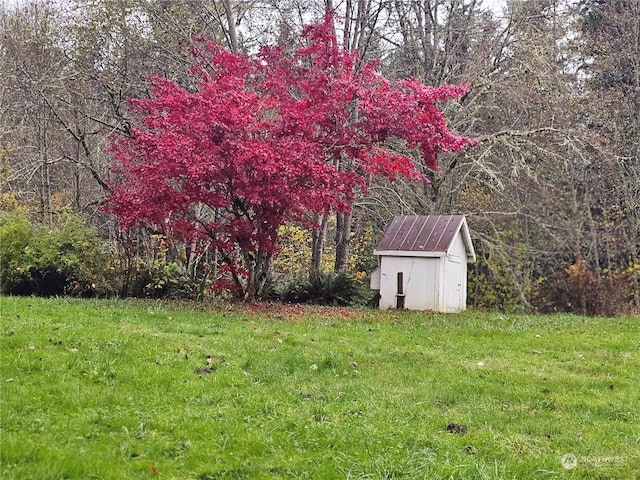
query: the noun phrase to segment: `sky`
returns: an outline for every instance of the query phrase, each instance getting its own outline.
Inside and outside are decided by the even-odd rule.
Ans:
[[[502,9],[502,7],[506,5],[506,0],[483,0],[483,2],[482,2],[484,6],[489,7],[493,10],[498,13],[501,13]]]

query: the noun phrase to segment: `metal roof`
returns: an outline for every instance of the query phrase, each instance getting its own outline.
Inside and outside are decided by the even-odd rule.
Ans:
[[[393,218],[382,235],[381,239],[373,254],[402,255],[408,255],[411,251],[414,255],[425,256],[442,256],[446,255],[457,234],[461,233],[467,251],[467,255],[470,259],[475,260],[475,254],[464,215],[431,215],[429,216],[397,216]]]

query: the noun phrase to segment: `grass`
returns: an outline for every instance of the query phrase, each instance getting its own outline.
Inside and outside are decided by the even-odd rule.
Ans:
[[[640,322],[638,318],[595,319],[572,316],[533,316],[470,312],[457,315],[284,306],[214,307],[137,302],[2,297],[0,376],[1,389],[0,479],[334,479],[640,479]]]

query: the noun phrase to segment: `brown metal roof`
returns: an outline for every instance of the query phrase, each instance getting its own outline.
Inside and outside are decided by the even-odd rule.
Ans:
[[[393,218],[383,234],[379,243],[375,250],[380,251],[432,252],[446,253],[455,237],[463,226],[464,227],[463,238],[470,255],[475,257],[468,233],[464,216],[460,215],[433,215],[429,216],[397,216]]]

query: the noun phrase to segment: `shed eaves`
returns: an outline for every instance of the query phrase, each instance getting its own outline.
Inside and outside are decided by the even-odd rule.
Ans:
[[[430,216],[395,216],[383,234],[375,251],[395,251],[418,252],[446,253],[455,237],[460,230],[465,221],[463,215],[434,215]]]

